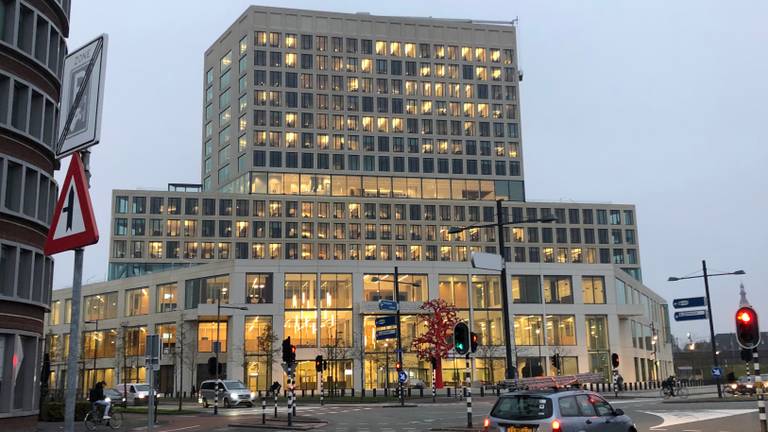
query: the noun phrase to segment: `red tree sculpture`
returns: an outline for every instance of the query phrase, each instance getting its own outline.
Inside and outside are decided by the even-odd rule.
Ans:
[[[441,359],[446,358],[451,348],[453,348],[453,342],[449,337],[452,333],[455,325],[458,321],[456,310],[453,305],[449,305],[444,299],[434,299],[421,304],[420,309],[430,311],[430,314],[425,317],[424,324],[426,331],[423,335],[414,339],[412,343],[412,347],[417,354],[419,359],[429,361],[436,358],[436,388],[443,388]]]

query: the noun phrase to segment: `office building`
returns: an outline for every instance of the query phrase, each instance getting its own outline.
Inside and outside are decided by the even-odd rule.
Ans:
[[[530,223],[507,227],[505,233],[516,362],[520,375],[555,374],[548,360],[556,353],[563,357],[562,373],[595,371],[609,376],[611,352],[622,355],[621,372],[628,381],[652,379],[672,369],[666,301],[642,284],[636,213],[634,205],[536,202],[525,199],[518,89],[522,75],[517,65],[516,28],[513,24],[427,18],[406,18],[320,12],[251,6],[205,53],[200,185],[170,184],[167,190],[114,190],[108,281],[84,287],[84,320],[99,322],[84,329],[83,375],[86,381],[143,380],[143,337],[148,333],[161,334],[167,354],[160,371],[161,391],[187,390],[208,377],[207,364],[215,339],[221,340],[227,378],[243,379],[252,389],[264,389],[274,380],[283,381],[282,370],[264,335],[272,334],[277,342],[289,336],[298,349],[300,388],[315,388],[314,357],[320,353],[330,360],[328,385],[347,388],[380,388],[395,381],[393,340],[376,340],[377,301],[394,298],[392,282],[397,265],[402,287],[404,366],[411,377],[429,381],[431,366],[413,353],[409,342],[422,331],[422,302],[439,297],[454,305],[481,337],[483,348],[473,362],[474,381],[495,382],[505,376],[499,274],[470,267],[472,252],[499,253],[496,228],[475,228],[449,235],[449,227],[494,223],[497,200],[504,200],[502,217],[510,222],[553,216],[553,224]],[[67,347],[68,290],[56,291],[50,322],[51,347]],[[443,359],[444,380],[454,382],[464,361]],[[217,299],[226,306],[216,326]]]

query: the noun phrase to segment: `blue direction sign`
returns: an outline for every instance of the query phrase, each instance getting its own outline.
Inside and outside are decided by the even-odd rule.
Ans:
[[[398,379],[401,384],[405,383],[407,380],[407,376],[406,372],[401,370],[398,374]]]
[[[682,321],[695,320],[706,319],[707,315],[706,310],[696,310],[676,312],[674,315],[675,321]]]
[[[688,298],[674,299],[673,303],[673,307],[676,309],[684,308],[697,307],[701,307],[706,305],[705,297],[694,297],[692,298]]]
[[[375,321],[375,326],[378,327],[395,326],[396,324],[396,316],[392,315],[393,316],[378,317]]]
[[[712,371],[712,376],[715,377],[721,377],[722,375],[722,368],[718,367],[713,367],[711,371]]]
[[[397,337],[397,330],[395,329],[386,329],[384,330],[377,330],[376,333],[376,340],[378,340],[393,339]]]
[[[396,311],[398,306],[398,303],[392,300],[379,300],[378,304],[379,310],[385,310]]]

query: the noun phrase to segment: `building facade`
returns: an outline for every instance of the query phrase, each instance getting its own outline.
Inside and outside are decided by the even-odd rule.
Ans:
[[[278,342],[289,335],[298,348],[300,387],[316,388],[313,360],[320,353],[330,360],[328,385],[347,388],[381,388],[395,381],[393,340],[376,340],[374,323],[379,299],[394,299],[392,282],[396,265],[402,282],[404,365],[411,377],[428,381],[431,365],[417,359],[409,343],[423,331],[421,303],[443,297],[481,336],[482,347],[473,361],[473,380],[494,383],[505,376],[499,275],[470,268],[472,252],[499,253],[496,229],[475,228],[449,235],[450,227],[555,216],[554,224],[523,224],[505,229],[515,353],[519,375],[555,374],[548,361],[554,353],[563,356],[562,373],[594,371],[610,376],[610,353],[621,354],[621,372],[627,381],[652,379],[672,369],[666,301],[643,285],[634,205],[534,202],[526,200],[523,175],[515,27],[511,24],[318,12],[251,6],[205,53],[200,191],[173,185],[166,191],[114,190],[108,281],[83,287],[84,321],[81,382],[143,380],[144,335],[160,334],[167,352],[160,371],[161,392],[186,391],[208,377],[207,366],[215,339],[221,341],[227,377],[244,380],[252,389],[264,389],[274,380],[282,381]],[[56,291],[48,328],[53,359],[61,359],[66,349],[70,290]],[[450,358],[442,360],[445,381],[456,382],[463,363]],[[55,364],[52,385],[60,383],[63,364]],[[216,302],[243,309],[222,308],[220,321],[216,316]],[[496,215],[496,200],[504,200],[502,215]]]
[[[5,426],[18,430],[34,427],[37,418],[39,390],[38,379],[43,353],[44,314],[48,311],[51,292],[53,260],[43,254],[43,250],[58,190],[53,174],[58,165],[54,152],[61,86],[61,75],[67,48],[65,39],[68,35],[70,2],[66,0],[42,0],[38,1],[4,0],[0,2],[0,322],[0,427]]]

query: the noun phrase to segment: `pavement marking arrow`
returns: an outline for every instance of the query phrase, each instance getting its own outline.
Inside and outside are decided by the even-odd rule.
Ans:
[[[650,430],[659,430],[666,427],[702,421],[756,412],[754,409],[723,409],[721,410],[693,411],[641,411],[642,412],[662,418],[662,423],[658,425],[651,427]]]

